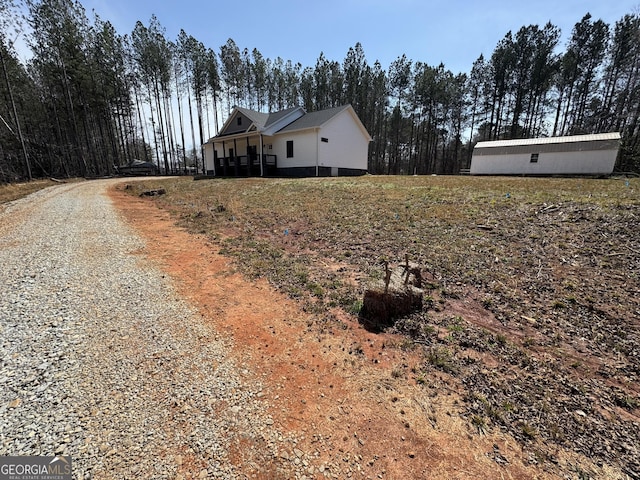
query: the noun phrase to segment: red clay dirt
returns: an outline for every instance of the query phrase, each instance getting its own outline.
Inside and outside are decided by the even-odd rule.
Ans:
[[[431,388],[418,384],[411,371],[421,363],[421,352],[416,349],[403,349],[403,337],[367,332],[351,315],[338,311],[333,314],[341,321],[320,330],[297,303],[275,290],[265,280],[251,281],[235,272],[230,260],[220,254],[217,247],[202,236],[193,235],[175,226],[169,213],[156,207],[151,200],[135,198],[114,188],[109,192],[113,201],[133,228],[147,241],[141,254],[156,264],[172,278],[179,292],[197,308],[205,322],[218,332],[229,336],[236,361],[263,383],[265,405],[280,431],[291,432],[300,438],[298,449],[317,456],[315,466],[333,465],[333,477],[408,479],[412,478],[455,479],[485,478],[524,479],[551,479],[560,477],[528,463],[532,452],[524,449],[512,438],[498,431],[481,434],[474,430],[468,419],[461,417],[461,388],[456,380],[443,373],[436,373],[424,380]],[[230,453],[239,470],[250,478],[274,478],[275,465],[282,465],[283,459],[261,459],[260,466],[247,461],[247,440],[239,439]],[[193,471],[189,471],[189,461],[183,465],[183,477],[195,477],[200,470],[197,459],[193,459]],[[316,469],[315,478],[326,478],[330,472]],[[497,450],[507,462],[497,463],[494,454]]]

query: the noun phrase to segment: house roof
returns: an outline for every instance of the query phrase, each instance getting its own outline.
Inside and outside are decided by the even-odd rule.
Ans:
[[[265,124],[265,128],[269,128],[272,125],[288,115],[293,112],[300,109],[304,115],[304,110],[298,107],[291,108],[276,112],[269,114],[267,123]]]
[[[236,107],[223,126],[221,133],[210,139],[208,143],[220,138],[240,138],[250,134],[258,133],[268,135],[304,130],[322,127],[328,121],[345,111],[349,110],[365,136],[371,140],[370,136],[350,104],[309,113],[305,112],[302,107],[295,107],[271,113],[263,113],[241,107]],[[225,133],[227,125],[231,124],[232,120],[238,113],[250,119],[251,124],[246,130],[236,131]]]
[[[344,105],[342,106],[323,110],[309,113],[307,113],[298,119],[278,131],[280,133],[312,128],[321,126],[338,114],[350,107],[350,105]]]
[[[240,107],[235,107],[237,111],[241,113],[245,116],[250,119],[252,123],[256,125],[260,129],[264,128],[267,123],[269,116],[269,114],[256,111]]]
[[[272,125],[296,110],[297,110],[301,107],[295,107],[271,113],[264,113],[240,107],[236,107],[236,110],[251,120],[252,123],[256,126],[259,131],[267,129]]]
[[[476,148],[511,147],[516,146],[538,145],[585,142],[608,140],[618,140],[622,137],[619,132],[613,132],[611,133],[580,135],[557,137],[550,137],[523,139],[504,140],[492,141],[478,142],[475,147]]]

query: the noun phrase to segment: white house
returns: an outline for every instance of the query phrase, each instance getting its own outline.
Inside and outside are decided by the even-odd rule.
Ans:
[[[474,149],[470,169],[471,175],[592,175],[596,176],[609,175],[613,172],[620,145],[620,132],[571,136],[479,142]]]
[[[299,107],[268,114],[238,107],[234,108],[218,135],[209,139],[204,147],[207,174],[217,176],[324,176],[361,175],[367,173],[368,146],[371,138],[350,104],[339,107],[308,113]]]

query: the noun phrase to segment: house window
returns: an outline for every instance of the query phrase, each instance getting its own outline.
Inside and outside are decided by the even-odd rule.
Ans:
[[[328,143],[329,139],[328,141],[328,138],[325,137],[321,137],[321,142]]]
[[[532,153],[530,159],[530,163],[538,163],[538,159],[539,155],[538,153]]]
[[[286,154],[287,158],[293,158],[294,155],[293,150],[293,141],[287,141],[286,144],[286,148],[287,152]]]
[[[238,116],[237,119],[237,124],[238,126],[242,125],[242,117]]]

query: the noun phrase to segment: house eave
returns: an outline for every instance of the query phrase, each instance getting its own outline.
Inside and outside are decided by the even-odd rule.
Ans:
[[[281,132],[279,131],[274,133],[273,136],[290,134],[295,133],[297,133],[309,131],[317,131],[321,129],[321,126],[314,126],[312,127],[305,127],[297,129],[291,130],[286,130],[285,132]]]
[[[219,143],[230,140],[247,138],[263,136],[267,136],[262,132],[258,130],[253,130],[255,131],[237,133],[222,135],[215,136],[210,138],[205,144],[210,144]]]

